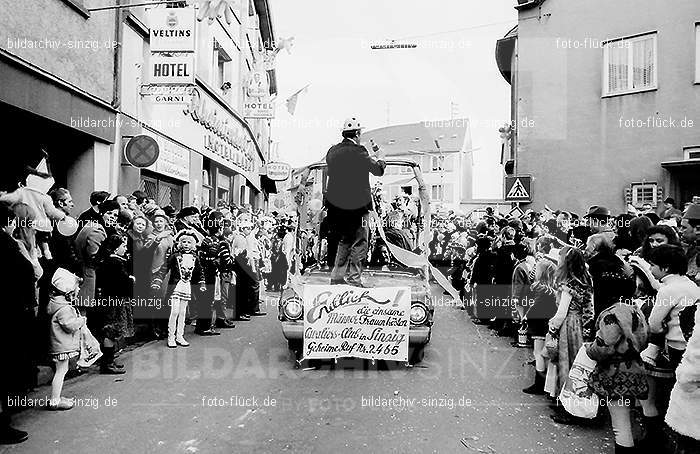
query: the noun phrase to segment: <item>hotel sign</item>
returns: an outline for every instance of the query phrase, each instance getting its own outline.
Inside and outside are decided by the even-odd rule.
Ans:
[[[153,8],[148,11],[148,18],[150,30],[150,48],[151,52],[195,52],[195,12],[194,8]]]
[[[195,81],[195,63],[194,54],[169,57],[156,55],[152,55],[149,61],[149,83],[154,85],[161,84],[170,84],[193,85]]]
[[[246,98],[243,105],[243,115],[245,118],[266,119],[270,119],[275,118],[275,108],[274,103],[268,100],[263,101],[254,99]]]

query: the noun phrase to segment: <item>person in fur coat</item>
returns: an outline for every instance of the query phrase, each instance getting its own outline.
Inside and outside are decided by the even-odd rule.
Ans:
[[[677,453],[700,453],[700,310],[695,310],[695,323],[693,331],[680,364],[676,370],[676,382],[671,393],[669,407],[666,415],[665,421],[675,433]]]

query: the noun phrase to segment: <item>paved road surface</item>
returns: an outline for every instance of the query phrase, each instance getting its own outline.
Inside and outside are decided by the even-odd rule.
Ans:
[[[276,308],[270,307],[266,316],[241,324],[217,337],[200,338],[190,334],[191,348],[167,349],[162,342],[154,342],[121,356],[129,372],[121,377],[86,374],[67,383],[64,395],[82,399],[82,406],[59,414],[34,407],[15,417],[16,426],[30,432],[30,440],[16,447],[0,448],[0,453],[146,453],[265,453],[276,452],[321,453],[369,452],[434,453],[591,453],[612,452],[610,430],[562,426],[551,422],[545,398],[524,395],[520,390],[531,382],[532,367],[524,366],[530,352],[510,347],[508,339],[496,337],[485,328],[471,324],[465,312],[453,307],[437,307],[433,338],[421,365],[413,368],[395,367],[387,371],[364,367],[361,361],[342,361],[333,370],[330,363],[319,370],[295,370],[291,353],[287,349],[276,319]],[[48,388],[41,388],[39,395],[49,392]]]

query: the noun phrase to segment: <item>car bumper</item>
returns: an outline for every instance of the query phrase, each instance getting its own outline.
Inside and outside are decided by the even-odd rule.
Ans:
[[[427,326],[411,326],[409,333],[409,345],[422,345],[428,343],[430,339],[431,328]],[[303,326],[303,322],[296,322],[282,321],[281,325],[284,337],[288,340],[296,341],[294,340],[302,341],[304,329]]]

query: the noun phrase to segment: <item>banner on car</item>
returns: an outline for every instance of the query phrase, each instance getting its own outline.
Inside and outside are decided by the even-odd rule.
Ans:
[[[344,285],[306,285],[303,292],[304,314],[303,358],[308,359],[322,359],[348,357],[396,361],[408,361],[411,291],[408,287],[362,288]]]

